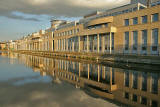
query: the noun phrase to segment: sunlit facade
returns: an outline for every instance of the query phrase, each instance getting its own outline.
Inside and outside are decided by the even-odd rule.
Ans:
[[[54,32],[55,50],[53,51],[72,52],[82,52],[93,53],[116,54],[132,54],[155,55],[159,54],[160,49],[159,47],[160,43],[160,39],[159,37],[160,33],[159,30],[160,26],[160,22],[159,18],[160,16],[159,9],[160,11],[160,7],[159,5],[147,8],[147,7],[139,3],[135,4],[131,4],[116,8],[107,11],[103,13],[96,13],[93,15],[80,20],[78,22],[74,22],[61,26]]]

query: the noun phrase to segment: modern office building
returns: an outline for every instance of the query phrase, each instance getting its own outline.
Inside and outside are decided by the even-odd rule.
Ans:
[[[159,54],[160,48],[159,49],[160,41],[160,37],[159,39],[160,31],[159,33],[160,25],[160,18],[159,20],[160,14],[160,5],[155,5],[151,7],[148,7],[140,3],[136,3],[134,4],[130,4],[119,7],[105,11],[106,12],[96,12],[92,14],[87,15],[82,19],[76,22],[72,22],[61,26],[58,26],[56,30],[54,32],[54,51],[73,52],[91,52],[100,53],[121,54],[145,54],[149,55],[154,54]]]

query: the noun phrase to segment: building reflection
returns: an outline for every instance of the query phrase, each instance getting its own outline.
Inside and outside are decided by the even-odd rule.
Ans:
[[[45,58],[36,56],[26,55],[15,55],[21,63],[25,64],[27,67],[32,68],[34,72],[39,72],[43,76],[49,75],[53,78],[53,82],[61,83],[61,81],[66,81],[76,86],[77,89],[79,87],[88,89],[90,92],[105,98],[114,100],[115,101],[132,106],[144,107],[146,106],[155,107],[159,107],[160,105],[160,73],[154,72],[148,72],[122,69],[120,68],[114,68],[98,64],[85,62],[78,62],[69,60],[59,59]]]

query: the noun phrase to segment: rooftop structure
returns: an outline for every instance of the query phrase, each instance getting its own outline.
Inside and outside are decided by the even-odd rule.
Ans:
[[[79,23],[80,21],[80,25],[82,23],[86,23],[90,21],[91,20],[92,20],[103,17],[111,16],[115,16],[121,14],[127,13],[142,9],[146,8],[148,7],[140,3],[136,3],[134,4],[129,4],[118,7],[111,9],[107,10],[104,12],[99,13],[99,14],[88,17],[85,18],[80,20]]]

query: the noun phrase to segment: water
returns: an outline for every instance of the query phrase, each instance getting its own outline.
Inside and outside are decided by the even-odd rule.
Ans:
[[[37,107],[67,107],[71,106],[76,107],[105,107],[128,106],[137,106],[141,107],[143,106],[160,107],[160,67],[151,65],[124,64],[108,63],[98,64],[94,62],[82,61],[74,61],[62,59],[57,59],[40,57],[36,56],[26,55],[13,53],[1,52],[0,57],[0,107],[28,107],[32,106]]]

